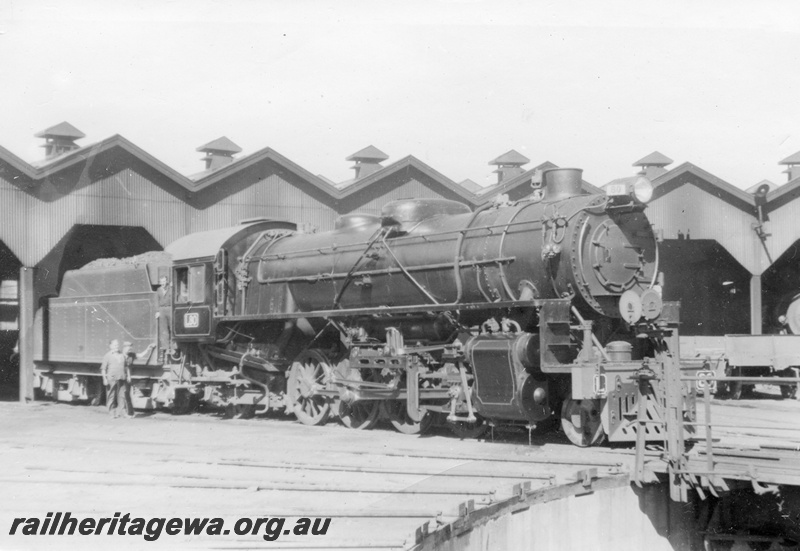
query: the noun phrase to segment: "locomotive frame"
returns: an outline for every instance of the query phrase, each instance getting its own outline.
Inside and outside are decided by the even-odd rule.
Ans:
[[[294,414],[303,424],[322,424],[335,414],[350,428],[370,429],[383,415],[401,432],[419,433],[434,421],[444,422],[462,437],[473,436],[496,424],[534,428],[556,416],[569,440],[582,447],[602,442],[664,439],[667,372],[678,372],[678,305],[662,303],[656,289],[657,249],[652,231],[642,213],[649,183],[639,177],[613,182],[605,195],[582,195],[579,169],[553,169],[542,174],[542,195],[512,204],[490,204],[474,212],[457,203],[441,200],[395,202],[387,205],[382,216],[347,215],[332,233],[300,235],[292,223],[257,219],[234,227],[189,235],[170,245],[172,293],[172,342],[157,345],[170,350],[163,362],[153,355],[133,369],[138,407],[170,406],[175,412],[188,411],[197,401],[227,409],[230,414],[245,417],[275,409]],[[53,298],[38,324],[43,345],[37,359],[38,386],[51,396],[86,398],[98,395],[90,356],[60,355],[50,335],[71,328],[58,314],[59,308],[83,308],[98,296]],[[128,272],[146,271],[152,285],[161,267],[132,264]],[[693,418],[693,389],[687,388],[681,411]],[[630,335],[627,346],[610,340],[624,329]],[[122,323],[105,328],[131,335],[131,329]],[[158,339],[151,311],[149,331]],[[540,246],[529,238],[540,232]]]

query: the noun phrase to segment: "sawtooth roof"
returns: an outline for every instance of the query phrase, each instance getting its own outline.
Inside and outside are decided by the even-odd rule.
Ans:
[[[126,156],[145,164],[162,183],[167,191],[200,208],[221,200],[233,192],[225,184],[234,180],[244,171],[260,163],[271,163],[279,172],[288,172],[294,175],[293,180],[303,182],[321,192],[333,203],[345,200],[357,201],[353,196],[365,188],[405,170],[413,170],[425,177],[428,184],[453,198],[459,198],[473,207],[480,201],[475,195],[413,156],[408,156],[379,170],[343,189],[339,189],[328,180],[313,174],[276,151],[268,147],[237,159],[227,165],[211,171],[204,171],[192,177],[183,175],[121,135],[115,135],[96,143],[85,146],[40,163],[28,163],[0,145],[0,171],[10,183],[37,197],[44,198],[48,195],[43,190],[47,180],[68,175],[71,168],[87,163],[98,169],[105,163],[119,170],[121,156]]]
[[[466,179],[458,183],[463,187],[472,193],[480,193],[484,188],[478,184],[470,179]]]
[[[689,162],[685,162],[671,170],[660,175],[652,180],[654,187],[654,199],[664,195],[685,184],[694,184],[722,199],[737,206],[743,210],[751,210],[755,208],[755,200],[752,194],[738,188]]]

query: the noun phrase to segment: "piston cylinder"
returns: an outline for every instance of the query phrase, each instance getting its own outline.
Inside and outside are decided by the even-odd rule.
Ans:
[[[549,391],[547,382],[539,370],[539,340],[537,335],[524,333],[510,335],[504,334],[482,335],[470,338],[465,345],[465,351],[471,365],[475,379],[475,403],[477,411],[484,417],[490,419],[496,418],[534,423],[548,418],[552,413],[549,402]]]

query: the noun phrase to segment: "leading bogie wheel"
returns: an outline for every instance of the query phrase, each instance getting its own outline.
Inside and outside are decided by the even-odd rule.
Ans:
[[[420,422],[414,422],[409,416],[407,412],[406,402],[403,400],[386,400],[381,403],[381,407],[383,414],[389,421],[396,430],[404,434],[421,434],[426,432],[433,423],[434,416],[430,412],[426,412]]]
[[[377,423],[380,406],[380,402],[376,400],[360,400],[349,402],[341,400],[338,407],[338,414],[343,424],[348,428],[360,430],[369,430]]]
[[[301,423],[309,425],[322,425],[328,420],[330,413],[330,400],[325,396],[317,394],[318,391],[324,389],[326,376],[325,366],[329,365],[324,355],[316,350],[309,350],[301,355],[293,364],[289,371],[287,382],[286,394],[292,412]]]
[[[447,422],[447,426],[460,440],[481,438],[490,428],[483,418],[477,415],[476,416],[476,421],[472,422],[468,421],[463,421]]]
[[[376,400],[352,400],[340,399],[337,404],[337,413],[343,424],[349,428],[359,430],[368,430],[374,427],[379,418],[380,408],[380,401]],[[362,370],[354,369],[350,369],[347,373],[346,378],[353,380],[370,381],[375,381],[377,374],[374,370],[368,369]]]
[[[600,444],[606,439],[601,420],[601,405],[600,400],[592,399],[579,400],[567,399],[563,403],[561,413],[561,425],[565,434],[572,443],[580,447],[586,447]]]

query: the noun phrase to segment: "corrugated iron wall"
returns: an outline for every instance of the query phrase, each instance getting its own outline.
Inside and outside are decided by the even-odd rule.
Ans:
[[[648,207],[646,213],[657,230],[661,230],[665,239],[677,239],[679,232],[686,236],[697,239],[713,239],[720,243],[743,267],[754,274],[759,274],[767,267],[764,263],[765,257],[752,227],[756,218],[733,205],[708,193],[689,183],[685,184],[654,200]]]
[[[442,195],[419,181],[412,179],[389,189],[378,195],[364,202],[357,208],[358,212],[377,215],[380,214],[382,207],[387,203],[391,201],[403,199],[413,199],[442,198]]]
[[[46,201],[28,194],[4,180],[0,180],[0,200],[3,206],[3,215],[0,219],[0,237],[25,266],[35,266],[75,224],[98,225],[124,225],[144,227],[162,246],[185,233],[188,206],[182,201],[130,170],[125,170],[117,174],[71,191],[54,200]]]
[[[423,198],[438,198],[442,195],[415,179],[395,182],[369,190],[345,203],[343,213],[316,198],[319,194],[289,182],[276,174],[270,174],[253,184],[222,198],[207,208],[196,208],[187,202],[188,192],[181,197],[167,191],[132,169],[125,169],[118,173],[89,183],[84,172],[75,182],[46,182],[41,185],[47,187],[46,200],[34,196],[0,178],[0,201],[3,207],[3,215],[0,219],[0,238],[25,266],[35,266],[75,224],[140,226],[144,228],[163,246],[188,233],[234,225],[246,218],[265,217],[295,222],[310,230],[325,231],[332,230],[336,217],[352,209],[377,215],[387,202],[398,199]]]
[[[254,172],[251,176],[256,183],[236,182],[239,190],[227,195],[217,189],[211,199],[205,198],[206,208],[194,208],[187,192],[171,193],[129,167],[115,174],[91,182],[88,170],[76,170],[72,179],[47,180],[35,186],[42,198],[36,197],[0,178],[0,200],[3,206],[3,216],[0,220],[0,238],[26,266],[35,266],[75,224],[140,226],[144,228],[163,246],[188,233],[234,225],[246,218],[263,217],[292,221],[318,231],[332,230],[337,216],[353,211],[378,214],[387,202],[399,199],[426,198],[440,198],[441,194],[408,174],[369,187],[351,197],[336,208],[330,199],[326,204],[312,186],[288,181],[272,170]]]
[[[0,238],[25,266],[35,266],[75,224],[127,225],[144,227],[163,247],[186,233],[234,225],[245,218],[266,217],[292,221],[320,231],[332,230],[336,216],[354,211],[377,214],[387,202],[399,199],[443,197],[441,192],[426,184],[424,176],[412,170],[376,182],[337,203],[306,182],[282,173],[273,166],[264,165],[231,184],[220,182],[207,200],[193,203],[188,192],[176,187],[173,193],[166,191],[164,183],[155,183],[132,168],[92,181],[100,175],[90,168],[76,169],[72,175],[32,185],[43,198],[34,197],[0,176],[0,202],[3,214],[0,218]],[[646,213],[666,238],[676,238],[679,232],[697,239],[715,239],[751,273],[761,274],[770,264],[752,227],[756,220],[753,215],[688,182],[654,200]],[[768,246],[774,260],[800,237],[800,203],[793,202],[770,214]]]
[[[233,225],[244,219],[256,217],[266,217],[311,225],[322,231],[333,229],[333,224],[337,214],[335,210],[310,195],[308,191],[294,185],[273,174],[226,198],[222,201],[202,210],[192,210],[190,228],[188,233]]]
[[[777,260],[790,247],[800,239],[800,202],[796,201],[792,201],[778,209],[769,213],[769,220],[764,227],[769,236],[765,241],[773,261]]]

